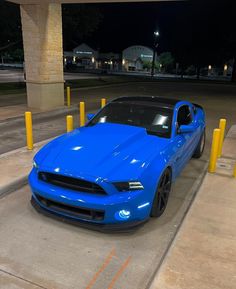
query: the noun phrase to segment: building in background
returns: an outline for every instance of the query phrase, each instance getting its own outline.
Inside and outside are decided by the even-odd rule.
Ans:
[[[108,53],[99,53],[98,60],[98,68],[99,68],[103,70],[111,70],[118,71],[122,70],[122,63],[121,54],[118,53],[114,53],[110,52]]]
[[[99,51],[95,50],[86,44],[84,43],[82,43],[82,44],[73,49],[73,51],[71,52],[64,52],[64,62],[65,66],[69,66],[69,65],[73,64],[80,68],[87,69],[93,69],[97,68],[98,62],[98,52]]]
[[[153,50],[147,47],[140,45],[131,46],[123,50],[122,54],[110,52],[106,53],[95,50],[83,42],[82,44],[73,49],[74,50],[70,52],[66,51],[64,53],[64,64],[68,69],[72,65],[76,65],[76,67],[83,69],[95,69],[117,71],[143,71],[148,65],[146,64],[151,64],[153,56]]]
[[[73,49],[73,51],[65,51],[64,54],[64,66],[68,68],[72,65],[76,65],[76,67],[83,69],[93,69],[108,70],[112,70],[117,71],[122,70],[122,60],[121,55],[122,54],[109,52],[110,53],[101,53],[84,43],[82,43],[82,44]]]
[[[139,45],[134,45],[136,46],[131,46],[123,50],[122,55],[122,66],[124,71],[140,71],[144,70],[144,64],[147,63],[151,63],[153,58],[153,50],[150,48],[145,46]]]

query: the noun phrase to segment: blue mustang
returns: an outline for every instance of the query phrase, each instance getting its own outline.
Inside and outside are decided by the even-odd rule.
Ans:
[[[36,154],[32,171],[29,176],[29,182],[32,192],[31,202],[38,211],[64,219],[98,227],[123,228],[135,226],[147,220],[150,216],[155,217],[161,216],[166,207],[172,183],[181,172],[191,157],[199,158],[203,153],[205,142],[205,115],[203,109],[198,105],[185,101],[155,97],[122,97],[112,101],[95,115],[88,115],[89,122],[84,126],[57,138],[46,145]]]

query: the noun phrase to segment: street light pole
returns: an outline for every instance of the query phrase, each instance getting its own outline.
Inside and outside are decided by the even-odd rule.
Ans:
[[[152,66],[151,71],[151,75],[152,79],[154,77],[155,61],[156,49],[158,45],[157,42],[157,37],[159,36],[159,32],[157,31],[155,31],[154,34],[154,38],[153,53]]]

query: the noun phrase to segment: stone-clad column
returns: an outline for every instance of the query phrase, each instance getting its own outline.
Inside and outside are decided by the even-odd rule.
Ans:
[[[53,3],[39,4],[32,5],[25,4],[21,5],[21,14],[23,37],[26,77],[28,106],[33,108],[46,109],[64,105],[64,88],[63,65],[62,31],[61,4]]]

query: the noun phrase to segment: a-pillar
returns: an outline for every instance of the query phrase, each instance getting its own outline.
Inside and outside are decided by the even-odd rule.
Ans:
[[[64,87],[63,64],[62,31],[62,27],[61,4],[53,3],[45,3],[40,4],[25,4],[21,5],[21,14],[24,50],[25,65],[27,92],[28,107],[41,109],[43,110],[53,108],[64,105]]]

